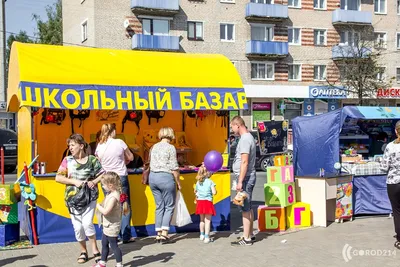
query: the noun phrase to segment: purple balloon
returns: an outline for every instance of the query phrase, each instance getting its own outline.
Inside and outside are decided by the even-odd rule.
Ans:
[[[222,154],[214,150],[212,150],[205,155],[204,160],[204,165],[208,171],[212,172],[216,172],[221,169],[221,168],[223,164],[223,159]]]

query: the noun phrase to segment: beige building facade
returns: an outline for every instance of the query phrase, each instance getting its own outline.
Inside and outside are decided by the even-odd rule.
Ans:
[[[333,51],[335,46],[352,46],[357,38],[357,34],[354,29],[372,27],[381,52],[380,61],[385,71],[383,75],[387,79],[393,78],[392,88],[400,88],[400,18],[399,1],[391,0],[247,0],[165,0],[165,2],[153,0],[63,0],[63,34],[65,45],[81,45],[93,47],[124,49],[139,49],[157,51],[170,51],[180,53],[222,53],[231,60],[241,77],[249,99],[250,109],[242,112],[248,124],[253,125],[255,120],[268,120],[280,114],[289,119],[299,115],[323,113],[347,104],[354,104],[355,100],[336,92],[324,90],[328,84],[326,80],[334,82],[339,80],[338,62]],[[387,105],[396,105],[398,96],[394,95],[390,99],[376,100],[374,104]]]

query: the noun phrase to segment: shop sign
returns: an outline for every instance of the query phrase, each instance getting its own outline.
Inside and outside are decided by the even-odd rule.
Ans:
[[[312,98],[320,98],[324,99],[331,98],[335,99],[342,98],[347,98],[348,94],[347,90],[344,89],[344,87],[323,86],[309,86],[309,97]]]
[[[253,103],[253,110],[271,110],[271,103]]]
[[[388,89],[378,89],[377,94],[377,98],[400,98],[400,88],[392,88]]]
[[[304,108],[303,112],[304,116],[311,116],[315,115],[315,100],[313,99],[304,99]]]
[[[329,99],[328,102],[328,112],[330,112],[338,109],[339,108],[339,104],[338,100],[334,99]]]
[[[68,85],[46,84],[27,82],[21,82],[19,92],[21,106],[42,107],[46,108],[67,109],[124,110],[237,110],[248,109],[246,96],[243,88],[193,88],[146,86],[119,86],[97,85]]]

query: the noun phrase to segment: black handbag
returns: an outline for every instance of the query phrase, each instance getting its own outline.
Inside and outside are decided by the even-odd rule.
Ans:
[[[67,206],[70,214],[75,215],[80,215],[84,213],[91,202],[91,197],[92,191],[89,187],[87,182],[84,182],[77,193],[76,194],[69,197],[66,201]]]

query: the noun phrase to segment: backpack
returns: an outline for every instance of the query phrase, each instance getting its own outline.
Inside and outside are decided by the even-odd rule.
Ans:
[[[42,118],[40,123],[42,126],[43,122],[44,124],[55,123],[58,125],[61,125],[62,121],[65,119],[66,115],[66,114],[65,110],[59,109],[44,109],[42,113]]]
[[[206,113],[204,111],[200,110],[187,110],[186,113],[190,119],[191,118],[197,119],[196,120],[196,127],[199,125],[197,124],[199,117],[200,119],[201,120],[206,117]]]
[[[221,110],[217,111],[216,112],[217,117],[222,117],[221,126],[222,127],[227,127],[229,123],[229,111]]]
[[[153,118],[157,120],[157,124],[159,121],[159,119],[163,118],[165,115],[165,111],[148,110],[147,109],[146,114],[148,118],[148,122],[150,126],[151,122],[152,117]]]
[[[127,110],[126,114],[123,119],[122,124],[122,134],[124,131],[124,126],[127,121],[130,121],[135,123],[138,128],[138,134],[140,130],[140,126],[139,124],[142,119],[143,115],[143,113],[141,110],[135,111],[137,110]]]
[[[79,128],[81,127],[84,120],[90,117],[90,110],[78,110],[76,114],[74,110],[70,110],[69,113],[70,118],[71,120],[71,124],[72,134],[74,134],[74,125],[73,123],[74,119],[79,119],[80,122],[79,127]]]

